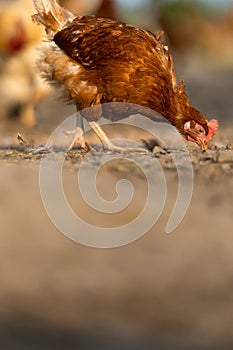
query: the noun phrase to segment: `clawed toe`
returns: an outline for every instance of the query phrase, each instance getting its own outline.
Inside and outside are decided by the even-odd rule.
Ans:
[[[74,146],[79,145],[79,147],[87,151],[87,152],[91,150],[91,148],[87,142],[85,140],[84,134],[83,130],[79,127],[76,128],[76,129],[68,131],[65,131],[65,134],[68,135],[72,135],[73,137],[71,142],[68,148],[68,150],[71,150]]]

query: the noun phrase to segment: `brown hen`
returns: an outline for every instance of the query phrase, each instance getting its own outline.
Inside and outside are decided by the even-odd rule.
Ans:
[[[218,125],[216,120],[209,121],[198,111],[192,107],[187,97],[183,81],[177,85],[172,58],[167,49],[160,40],[160,32],[156,35],[134,26],[113,20],[89,16],[76,16],[59,6],[55,0],[33,0],[37,13],[33,18],[35,22],[45,25],[48,42],[42,49],[42,55],[39,62],[40,69],[44,77],[48,81],[62,87],[67,99],[75,104],[78,110],[82,110],[88,107],[99,105],[98,112],[84,115],[102,142],[106,144],[108,148],[115,148],[97,123],[103,114],[102,104],[110,102],[124,102],[132,104],[136,104],[148,109],[142,113],[153,120],[153,111],[158,112],[167,119],[189,140],[197,143],[203,150],[207,149],[209,141],[216,132]],[[133,111],[130,107],[118,114],[114,111],[109,110],[104,116],[111,120],[120,119],[132,115]]]

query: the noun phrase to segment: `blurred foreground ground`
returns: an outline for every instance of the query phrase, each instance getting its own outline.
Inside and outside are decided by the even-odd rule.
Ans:
[[[5,350],[64,349],[227,349],[233,349],[233,257],[232,253],[233,211],[233,163],[231,146],[233,142],[232,109],[232,73],[225,73],[215,77],[205,74],[205,82],[200,75],[185,75],[191,99],[195,106],[209,117],[217,117],[220,121],[220,130],[213,142],[210,152],[204,155],[194,147],[190,148],[195,168],[194,190],[191,205],[183,221],[172,235],[165,235],[164,230],[177,193],[177,181],[175,169],[165,169],[168,186],[168,195],[165,209],[158,222],[145,236],[131,245],[111,250],[99,250],[81,246],[64,237],[51,223],[42,205],[38,178],[40,157],[16,152],[10,149],[11,143],[15,143],[15,134],[20,131],[40,144],[70,110],[54,109],[54,102],[37,107],[37,113],[41,123],[39,127],[31,131],[19,130],[18,126],[1,125],[0,180],[0,281],[0,330],[1,348]],[[78,198],[76,177],[78,161],[67,161],[64,170],[64,187],[74,210],[97,225],[116,226],[135,216],[143,205],[145,198],[145,179],[130,167],[114,166],[107,169],[99,180],[101,194],[108,199],[114,196],[114,182],[123,176],[133,181],[136,191],[134,201],[128,209],[127,214],[122,214],[119,220],[114,216],[102,216],[91,214]],[[223,155],[220,159],[215,157],[219,149]]]

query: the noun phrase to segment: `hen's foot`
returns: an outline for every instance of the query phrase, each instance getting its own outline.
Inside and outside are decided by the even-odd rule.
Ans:
[[[154,148],[157,147],[158,147],[164,150],[165,151],[167,151],[167,148],[165,144],[158,138],[152,137],[154,138],[145,139],[147,140],[141,139],[141,140],[143,144],[146,148],[148,150],[152,152],[153,152]]]
[[[66,135],[72,135],[73,137],[71,142],[68,148],[68,150],[71,150],[74,146],[79,145],[79,147],[83,149],[88,152],[92,149],[90,145],[86,142],[83,130],[79,127],[76,128],[76,129],[68,131],[65,132]]]

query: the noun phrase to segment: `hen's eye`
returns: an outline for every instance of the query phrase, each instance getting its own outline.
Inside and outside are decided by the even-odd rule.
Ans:
[[[203,133],[205,131],[201,128],[197,131],[199,131],[199,133]]]

